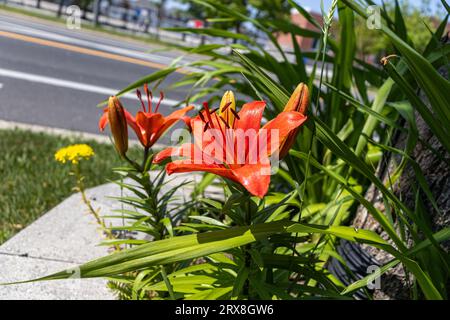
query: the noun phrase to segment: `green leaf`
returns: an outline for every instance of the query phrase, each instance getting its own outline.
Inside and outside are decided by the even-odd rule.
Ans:
[[[249,227],[242,227],[232,228],[221,231],[175,237],[167,239],[156,241],[134,248],[122,251],[87,263],[80,266],[80,277],[85,278],[111,276],[137,270],[154,265],[162,265],[174,262],[187,260],[199,257],[203,257],[213,253],[225,251],[233,248],[242,246],[267,237],[272,234],[284,231],[286,226],[290,224],[288,221],[280,221],[271,223],[261,224]],[[39,280],[66,279],[72,276],[70,270],[60,272],[38,279]]]
[[[243,266],[242,267],[239,271],[234,283],[232,292],[231,297],[232,300],[237,300],[244,286],[244,285],[248,278],[249,274],[249,270],[247,267]]]
[[[380,245],[384,246],[388,243],[379,236],[379,235],[372,231],[359,229],[343,226],[333,226],[311,225],[297,223],[293,225],[288,227],[287,230],[289,232],[330,234],[349,241],[369,243],[375,245]]]
[[[434,111],[444,123],[450,123],[450,109],[448,106],[448,92],[450,92],[450,82],[443,78],[437,71],[429,61],[416,51],[391,30],[382,24],[381,31],[385,33],[403,56],[410,70],[412,75],[426,94]],[[367,13],[357,4],[352,1],[346,0],[341,0],[344,2],[355,11],[362,16],[367,18]]]
[[[253,43],[253,40],[244,34],[240,33],[231,32],[226,30],[211,28],[186,28],[175,27],[171,28],[163,28],[163,30],[179,32],[183,32],[190,33],[194,34],[207,35],[215,37],[219,37],[226,38],[244,40],[250,42],[248,43]]]
[[[120,91],[115,95],[119,97],[126,93],[143,86],[144,84],[153,82],[159,80],[160,80],[166,77],[180,68],[178,67],[170,67],[163,69],[155,72],[147,76],[143,77],[129,85]],[[107,100],[105,100],[101,102],[96,106],[100,107],[104,106],[107,102]]]

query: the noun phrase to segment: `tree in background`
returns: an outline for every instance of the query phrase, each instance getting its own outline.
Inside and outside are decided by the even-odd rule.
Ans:
[[[290,16],[290,6],[287,0],[249,0],[249,5],[256,10],[255,18],[260,19],[284,19]]]
[[[191,18],[197,19],[205,21],[209,20],[214,23],[214,28],[225,29],[230,29],[234,27],[240,23],[230,19],[225,17],[222,13],[212,8],[206,8],[203,6],[194,2],[187,0],[183,0],[184,3],[188,3],[188,13]],[[247,5],[247,0],[223,0],[222,3],[236,11],[244,14],[248,14]]]
[[[422,0],[420,6],[413,6],[410,1],[404,0],[400,5],[406,28],[408,32],[410,42],[420,53],[424,49],[431,37],[431,31],[435,31],[439,20],[434,12],[430,0]],[[393,47],[389,43],[385,36],[377,30],[371,30],[367,27],[366,20],[359,17],[355,20],[355,31],[357,35],[357,49],[365,61],[369,56],[375,57],[377,59],[385,55],[394,51]],[[390,17],[395,22],[395,1],[384,3],[384,5]]]
[[[222,4],[226,5],[234,10],[234,11],[242,14],[251,16],[257,19],[285,19],[290,17],[290,7],[287,0],[223,0]],[[241,21],[233,20],[229,19],[229,16],[226,17],[220,12],[211,8],[206,8],[194,2],[186,0],[182,1],[189,4],[188,14],[193,18],[209,22],[214,24],[214,28],[225,29],[233,29],[238,33],[242,33],[242,25]]]

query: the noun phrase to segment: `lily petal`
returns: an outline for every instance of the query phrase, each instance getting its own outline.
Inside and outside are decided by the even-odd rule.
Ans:
[[[185,157],[189,159],[193,159],[192,158],[194,147],[195,146],[191,143],[187,143],[177,147],[170,147],[163,150],[156,154],[152,162],[157,164],[162,162],[167,159],[176,156],[181,157]]]
[[[177,147],[170,147],[165,149],[161,151],[154,157],[153,162],[154,163],[158,164],[164,161],[169,158],[174,157],[182,157],[186,161],[199,164],[216,164],[220,163],[215,159],[205,153],[195,145],[192,143],[186,143],[182,145]]]
[[[139,128],[136,122],[136,119],[132,116],[130,112],[129,112],[125,109],[124,108],[125,117],[128,125],[137,133],[138,131],[140,132]]]
[[[136,121],[134,117],[125,109],[124,110],[125,116],[127,123],[137,134],[138,131],[140,135],[140,131],[136,123]],[[102,132],[105,128],[107,124],[108,125],[109,122],[108,117],[108,108],[106,108],[105,107],[104,112],[99,121],[99,128]]]
[[[140,141],[145,147],[150,148],[155,140],[153,137],[157,134],[164,123],[164,119],[162,115],[158,113],[146,113],[139,111],[136,117],[136,122],[139,127],[139,132],[141,133],[136,132]]]
[[[250,103],[244,104],[242,108],[238,114],[240,119],[236,119],[235,125],[235,129],[241,129],[245,130],[252,129],[258,131],[260,127],[261,121],[266,104],[266,101],[255,101]]]
[[[176,160],[178,161],[170,162],[166,167],[166,171],[169,175],[174,173],[178,173],[198,171],[202,171],[212,173],[229,179],[236,182],[239,182],[231,170],[222,165],[216,164],[195,164],[187,162],[184,160]]]
[[[104,130],[109,121],[108,118],[108,108],[105,108],[103,113],[99,121],[99,130],[102,131]]]
[[[260,198],[264,197],[268,190],[270,182],[270,172],[271,168],[269,163],[259,163],[257,164],[249,164],[232,170],[239,183],[243,185],[250,193]]]
[[[163,118],[163,122],[162,124],[155,133],[150,142],[152,146],[170,127],[185,116],[185,114],[194,108],[193,106],[187,106],[187,107],[175,111],[168,116]]]
[[[269,156],[274,152],[280,148],[286,140],[291,132],[297,128],[301,125],[307,120],[306,116],[298,112],[292,111],[288,112],[282,112],[275,118],[263,126],[262,130],[266,130],[267,138],[267,151]],[[272,139],[272,134],[278,134],[278,139]]]

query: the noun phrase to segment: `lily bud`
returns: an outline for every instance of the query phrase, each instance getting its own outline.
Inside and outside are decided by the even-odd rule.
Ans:
[[[290,98],[284,109],[284,111],[296,111],[301,113],[304,114],[306,113],[309,105],[309,90],[307,86],[303,83],[300,83],[296,88]]]
[[[305,115],[309,106],[309,89],[304,83],[300,83],[294,91],[286,105],[283,111],[295,111]],[[298,133],[299,127],[290,133],[285,140],[280,145],[280,149],[279,158],[281,159],[286,156],[290,149],[294,143]]]
[[[108,104],[108,118],[115,145],[117,150],[121,156],[125,155],[128,149],[128,132],[126,119],[124,109],[119,99],[115,96],[110,96]]]
[[[236,106],[234,94],[231,90],[225,92],[222,98],[220,105],[219,116],[231,127],[233,127],[233,125],[235,118],[235,114]]]

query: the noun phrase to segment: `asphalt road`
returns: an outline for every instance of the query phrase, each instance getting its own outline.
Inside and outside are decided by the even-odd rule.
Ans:
[[[70,30],[61,25],[0,14],[0,119],[93,133],[98,133],[97,122],[102,110],[95,105],[129,84],[166,66],[176,57],[177,53],[165,52],[150,52],[157,47],[130,41],[122,41],[113,37],[100,36],[94,33],[81,30]],[[185,99],[186,93],[183,89],[171,90],[166,89],[173,81],[184,76],[177,73],[168,77],[159,88],[164,90],[167,98],[161,109],[162,113],[168,114],[174,104]],[[138,102],[132,95],[123,98],[124,105],[133,112],[138,109]]]

